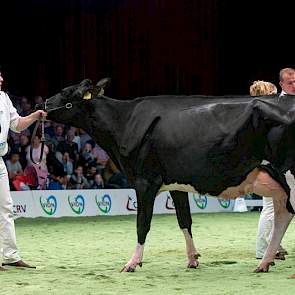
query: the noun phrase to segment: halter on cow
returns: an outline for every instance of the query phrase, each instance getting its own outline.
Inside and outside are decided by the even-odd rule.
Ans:
[[[179,183],[188,185],[202,194],[208,193],[213,196],[234,197],[251,192],[266,196],[273,197],[275,212],[275,228],[268,250],[256,271],[261,272],[267,271],[274,258],[278,246],[293,216],[286,208],[286,203],[290,193],[284,174],[289,169],[294,173],[293,165],[294,161],[295,137],[291,131],[294,127],[295,111],[295,97],[288,97],[288,103],[280,104],[276,96],[255,98],[247,96],[237,97],[171,96],[141,97],[131,101],[119,101],[104,96],[102,92],[109,79],[104,79],[94,86],[90,80],[84,80],[78,85],[67,87],[54,96],[46,100],[45,109],[48,113],[48,119],[84,129],[109,155],[122,172],[127,176],[130,184],[136,190],[138,207],[137,220],[138,243],[134,254],[124,267],[123,271],[134,271],[137,265],[141,265],[145,240],[150,228],[155,197],[163,184],[169,185]],[[179,224],[185,236],[189,268],[198,266],[198,253],[193,243],[191,231],[191,218],[187,193],[174,187],[171,193],[174,203]],[[272,163],[267,167],[259,165],[264,159]],[[294,201],[292,196],[288,209],[293,213]],[[276,128],[281,129],[277,133]],[[70,104],[71,108],[65,107]]]

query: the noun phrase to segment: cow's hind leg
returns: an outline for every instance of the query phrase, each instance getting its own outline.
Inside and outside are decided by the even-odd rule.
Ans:
[[[274,222],[271,240],[269,244],[262,260],[255,272],[268,272],[270,264],[272,264],[282,239],[293,216],[293,215],[288,212],[286,208],[287,200],[287,194],[279,183],[272,179],[268,173],[264,171],[259,171],[256,176],[252,184],[253,192],[259,195],[262,195],[273,198],[274,212]]]
[[[137,265],[142,266],[142,262],[144,247],[145,240],[150,228],[153,212],[153,208],[156,194],[160,186],[153,184],[149,183],[146,179],[136,179],[137,208],[137,234],[138,242],[134,254],[121,271],[128,272],[134,272]]]
[[[197,251],[194,245],[191,229],[192,221],[188,196],[187,192],[175,191],[171,191],[170,193],[173,200],[176,211],[177,218],[179,226],[182,230],[185,238],[188,261],[187,268],[195,268],[199,265],[198,258],[201,255]]]
[[[264,255],[263,259],[255,271],[256,272],[268,272],[270,264],[271,266],[274,259],[282,239],[294,215],[293,215],[287,211],[286,206],[287,197],[279,199],[273,199],[274,209],[274,223],[271,240]]]

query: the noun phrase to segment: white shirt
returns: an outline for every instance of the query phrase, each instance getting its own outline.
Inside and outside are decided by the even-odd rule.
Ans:
[[[16,128],[18,124],[19,116],[9,97],[5,92],[1,91],[0,92],[0,122],[1,126],[0,139],[0,157],[5,155],[7,153],[8,149],[7,138],[9,129],[10,129],[15,132],[19,132]]]

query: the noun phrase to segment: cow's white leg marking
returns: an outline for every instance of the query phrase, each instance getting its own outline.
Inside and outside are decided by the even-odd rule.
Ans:
[[[287,195],[286,193],[279,183],[272,179],[267,172],[263,171],[259,171],[253,183],[253,192],[258,194],[273,198],[274,210],[274,225],[272,235],[272,237],[265,254],[261,262],[255,272],[267,272],[269,268],[275,257],[277,251],[281,242],[283,236],[293,216],[293,215],[288,212],[286,208],[287,199]]]
[[[131,258],[123,268],[121,271],[126,272],[134,272],[137,265],[142,266],[142,261],[144,249],[144,245],[140,245],[139,242],[136,247],[135,251],[132,257]]]
[[[182,229],[185,239],[186,243],[186,247],[188,259],[188,262],[187,267],[190,268],[195,268],[199,265],[198,258],[200,256],[201,256],[197,251],[194,244],[193,240],[187,229]]]
[[[293,217],[293,215],[288,212],[286,208],[286,202],[287,198],[278,200],[274,199],[273,201],[274,205],[274,225],[272,233],[272,237],[270,242],[264,255],[263,259],[256,270],[256,272],[267,272],[271,263],[272,263],[280,244],[289,224]]]
[[[266,171],[255,168],[254,170],[250,172],[245,180],[238,186],[229,188],[222,192],[221,197],[236,197],[240,195],[244,195],[250,193],[255,193],[262,196],[273,198],[274,208],[274,225],[272,235],[272,237],[265,254],[261,262],[255,272],[267,272],[274,259],[284,234],[293,216],[286,210],[287,197],[286,193],[279,183],[272,179]],[[286,176],[287,181],[291,189],[291,202],[292,206],[295,206],[295,182],[294,177]]]

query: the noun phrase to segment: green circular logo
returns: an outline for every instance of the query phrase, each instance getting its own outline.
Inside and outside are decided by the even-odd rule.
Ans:
[[[230,199],[226,199],[218,198],[218,203],[219,201],[220,206],[226,209],[229,208],[229,207],[231,203]]]
[[[201,195],[195,196],[197,195],[193,194],[193,198],[198,208],[203,210],[204,209],[207,207],[207,201],[208,203],[207,196],[205,195]]]
[[[56,196],[50,195],[52,196],[46,197],[40,196],[40,200],[39,198],[40,204],[43,210],[46,214],[51,216],[54,215],[57,209],[57,201],[55,197]]]

